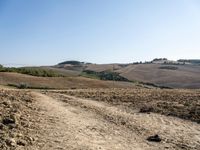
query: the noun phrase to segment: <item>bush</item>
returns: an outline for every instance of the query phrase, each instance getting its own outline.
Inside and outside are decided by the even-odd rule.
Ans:
[[[83,73],[89,76],[93,76],[102,80],[107,80],[122,81],[129,81],[129,80],[119,75],[119,73],[113,72],[107,72],[105,71],[101,72],[97,72],[89,70],[84,70]]]
[[[57,65],[63,65],[67,64],[74,65],[79,65],[84,64],[84,62],[74,61],[64,61],[66,62],[62,62]]]
[[[173,70],[177,70],[179,68],[175,66],[162,66],[158,68],[160,69],[164,69]]]
[[[17,88],[24,89],[28,88],[28,85],[25,83],[21,83],[17,86],[19,87]]]
[[[34,76],[47,77],[62,77],[64,76],[60,74],[49,69],[36,68],[32,67],[34,68],[27,68],[23,67],[25,68],[21,67],[23,68],[0,68],[0,72],[15,72],[19,73],[26,74]]]
[[[200,63],[200,59],[182,59],[178,60],[178,62],[189,63],[195,64],[199,65]]]
[[[166,62],[167,58],[156,58],[152,60],[155,61],[160,61],[165,60]]]

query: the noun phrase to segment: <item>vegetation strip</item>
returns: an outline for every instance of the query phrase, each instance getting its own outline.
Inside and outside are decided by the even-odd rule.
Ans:
[[[0,72],[14,72],[24,74],[33,75],[31,76],[46,77],[62,77],[64,76],[50,69],[45,69],[32,67],[28,67],[16,68],[12,67],[12,68],[0,66]]]

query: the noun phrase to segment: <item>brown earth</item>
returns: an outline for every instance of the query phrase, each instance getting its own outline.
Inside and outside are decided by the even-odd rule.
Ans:
[[[37,128],[34,124],[35,120],[34,115],[37,109],[34,105],[33,106],[34,100],[30,92],[22,91],[10,90],[6,90],[0,89],[0,149],[5,150],[9,150],[9,149],[13,150],[18,149],[18,150],[22,149],[28,145],[34,144],[35,140],[35,139],[32,135],[37,129]]]
[[[86,88],[106,88],[117,87],[121,88],[126,87],[135,87],[135,84],[128,82],[119,82],[105,81],[87,78],[81,77],[37,77],[23,74],[15,73],[0,72],[0,84],[3,85],[7,86],[8,85],[19,85],[22,83],[24,83],[28,85],[29,87],[34,88],[43,88],[62,89],[70,89],[79,88],[77,89]]]
[[[175,116],[184,119],[186,119],[200,123],[200,91],[198,90],[184,90],[172,89],[168,90],[164,89],[146,89],[142,88],[132,89],[121,89],[115,88],[117,89],[95,89],[77,90],[59,91],[59,93],[62,93],[82,98],[89,98],[93,100],[102,101],[118,106],[118,105],[122,107],[123,106],[128,107],[134,110],[138,110],[142,112],[152,112],[159,113],[165,115]]]
[[[131,89],[122,89],[104,90],[78,90],[56,91],[11,90],[7,89],[3,89],[0,93],[0,106],[1,126],[0,143],[1,149],[37,150],[44,150],[65,149],[70,150],[74,149],[93,150],[100,149],[111,150],[115,149],[124,150],[139,149],[143,150],[182,149],[200,149],[200,125],[191,121],[165,115],[161,115],[160,112],[156,113],[142,113],[141,114],[139,104],[134,107],[129,107],[131,100],[127,101],[127,96],[135,95],[138,91],[131,90],[131,92],[127,93],[122,91],[128,91]],[[177,96],[181,94],[188,99],[190,96],[190,102],[199,106],[199,91],[191,91],[187,90],[179,91],[174,91],[163,91],[165,95],[170,95]],[[150,99],[155,99],[155,104],[157,101],[156,97],[162,93],[162,91],[152,91],[146,90],[146,96]],[[147,140],[148,137],[156,135],[160,136],[161,142],[152,142]],[[91,99],[84,98],[86,94],[93,95]],[[165,103],[172,97],[165,96]],[[134,104],[141,103],[139,97]],[[112,93],[119,94],[114,98]],[[105,97],[103,99],[101,93],[104,92]],[[143,92],[138,94],[145,94],[145,88]],[[68,95],[76,95],[81,98]],[[177,108],[177,115],[179,112]],[[113,98],[116,100],[111,101]],[[122,95],[120,100],[120,95]],[[122,100],[124,96],[124,101]]]

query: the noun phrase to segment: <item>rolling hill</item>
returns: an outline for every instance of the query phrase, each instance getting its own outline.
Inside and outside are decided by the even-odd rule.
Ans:
[[[123,68],[117,71],[121,74],[120,75],[130,80],[152,83],[161,86],[163,86],[175,88],[200,88],[200,66],[190,65],[173,65],[153,64],[139,64],[137,65],[130,65],[127,67]]]
[[[79,68],[79,72],[81,73],[81,71],[86,70],[97,72],[115,72],[119,74],[121,76],[131,81],[143,83],[149,83],[154,84],[158,86],[174,88],[200,88],[200,66],[195,63],[188,63],[188,61],[184,63],[179,61],[170,61],[166,59],[155,59],[154,61],[145,63],[122,64],[93,64],[89,63],[89,64],[85,63],[73,64],[69,64],[69,63],[55,66],[56,68],[74,71],[75,69],[77,72],[77,68]]]
[[[94,79],[87,78],[79,76],[73,77],[39,77],[28,75],[18,73],[4,72],[0,72],[0,85],[2,85],[7,86],[7,85],[11,86],[15,86],[16,87],[21,85],[19,84],[26,84],[27,88],[55,89],[78,89],[93,88],[114,88],[112,87],[118,88],[122,88],[135,87],[135,84],[128,82],[119,82],[105,81]]]
[[[97,64],[87,63],[76,61],[66,61],[53,66],[29,67],[25,67],[17,69],[13,69],[19,71],[16,73],[24,73],[25,75],[28,69],[28,74],[33,76],[28,76],[14,73],[0,73],[1,82],[5,85],[7,85],[4,83],[17,85],[14,81],[19,80],[18,84],[22,82],[28,83],[31,86],[36,87],[61,88],[65,88],[69,85],[70,88],[75,87],[110,87],[110,83],[113,81],[100,81],[103,80],[128,81],[137,83],[159,87],[178,88],[191,88],[193,89],[200,88],[200,65],[198,65],[197,60],[193,61],[185,60],[172,61],[165,59],[155,59],[150,62],[141,63],[123,64]],[[49,77],[45,74],[54,75]],[[117,84],[121,84],[120,82],[116,82]],[[34,77],[38,75],[40,77]],[[131,84],[130,82],[125,84]],[[42,73],[42,75],[39,74]]]

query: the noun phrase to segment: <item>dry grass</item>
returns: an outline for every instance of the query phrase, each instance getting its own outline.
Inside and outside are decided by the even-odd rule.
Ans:
[[[196,65],[174,65],[166,64],[168,65],[158,64],[139,64],[135,65],[131,64],[122,65],[118,64],[87,64],[89,65],[84,65],[82,66],[82,70],[84,69],[93,71],[97,72],[106,71],[113,71],[120,73],[120,75],[126,78],[131,81],[137,81],[156,84],[162,86],[174,88],[200,88],[200,75],[199,77],[200,71],[200,66]],[[71,66],[72,71],[73,70],[73,66]]]
[[[133,110],[137,110],[141,112],[154,112],[162,114],[167,115],[175,116],[180,118],[194,121],[200,123],[200,91],[190,90],[170,90],[148,89],[91,89],[89,90],[77,90],[63,91],[62,93],[83,98],[88,98],[99,101],[104,101],[115,105],[126,106],[127,106]]]
[[[86,70],[91,70],[96,72],[109,71],[113,71],[113,69],[116,70],[123,68],[118,64],[89,64],[88,66],[87,64]]]
[[[165,67],[165,65],[155,64],[141,64],[137,65],[130,65],[124,68],[118,70],[116,71],[122,74],[120,75],[130,80],[140,81],[144,82],[153,83],[162,86],[170,87],[175,88],[200,88],[200,75],[199,77],[200,71],[200,66],[190,65],[166,65],[169,67],[174,67],[178,68],[176,70],[164,69],[160,69],[160,67]]]
[[[38,77],[27,75],[15,73],[8,73],[0,72],[0,84],[2,85],[6,85],[10,84],[14,85],[18,85],[22,83],[24,83],[33,88],[45,88],[60,89],[64,89],[91,88],[104,88],[119,87],[123,88],[124,87],[135,87],[135,85],[131,83],[125,82],[118,82],[104,81],[93,79],[86,78],[82,77]]]

